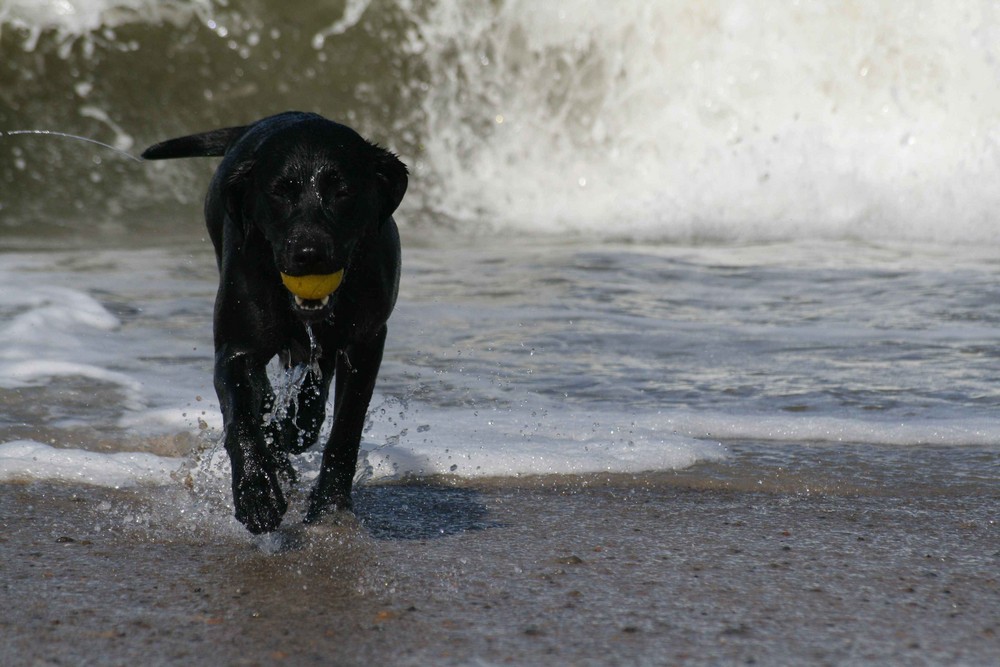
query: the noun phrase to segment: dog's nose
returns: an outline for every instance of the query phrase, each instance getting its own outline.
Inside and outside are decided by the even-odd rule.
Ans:
[[[293,226],[290,232],[281,245],[281,249],[277,256],[279,267],[282,271],[291,275],[303,275],[332,273],[343,267],[336,265],[336,249],[331,237],[308,225],[302,223]]]
[[[289,257],[290,263],[295,267],[299,269],[306,269],[321,263],[324,258],[324,253],[316,243],[306,243],[304,244],[297,244],[292,250]]]

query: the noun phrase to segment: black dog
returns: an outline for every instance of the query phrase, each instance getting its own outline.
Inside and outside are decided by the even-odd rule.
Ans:
[[[288,506],[276,476],[279,471],[294,477],[287,455],[305,450],[317,440],[324,417],[331,379],[336,376],[332,433],[324,451],[320,476],[311,493],[306,522],[314,521],[329,510],[349,510],[360,440],[382,357],[388,318],[396,302],[400,272],[400,242],[393,215],[408,186],[407,168],[394,155],[364,140],[353,130],[312,113],[287,112],[251,124],[168,140],[146,149],[143,159],[225,156],[209,186],[204,212],[221,274],[214,315],[215,385],[224,417],[226,449],[231,461],[235,515],[254,534],[276,530]],[[281,419],[265,419],[276,401],[264,368],[276,354],[288,368],[312,361],[296,406]]]

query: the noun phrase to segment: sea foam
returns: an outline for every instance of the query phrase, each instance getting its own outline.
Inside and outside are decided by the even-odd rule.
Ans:
[[[1000,18],[993,3],[774,3],[767,0],[716,2],[599,3],[587,0],[545,5],[520,1],[434,4],[421,26],[420,54],[432,73],[424,108],[429,120],[419,165],[438,185],[432,194],[443,211],[459,219],[484,219],[497,228],[669,240],[740,241],[811,238],[915,239],[945,241],[997,241],[996,211],[1000,205],[1000,126],[997,122]]]
[[[63,449],[32,441],[14,441],[0,444],[0,481],[22,481],[47,480],[110,487],[125,487],[141,485],[164,485],[172,483],[172,474],[180,468],[179,459],[138,452],[100,453],[76,449]]]

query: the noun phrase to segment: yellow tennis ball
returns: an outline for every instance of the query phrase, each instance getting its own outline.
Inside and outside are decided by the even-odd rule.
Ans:
[[[286,288],[295,295],[303,299],[314,300],[322,299],[337,290],[342,281],[344,272],[343,268],[335,273],[299,276],[291,276],[281,272],[281,279]]]

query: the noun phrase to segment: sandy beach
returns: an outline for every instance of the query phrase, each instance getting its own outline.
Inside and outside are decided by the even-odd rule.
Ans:
[[[982,492],[910,493],[890,485],[861,494],[845,486],[807,493],[786,491],[781,483],[760,484],[759,492],[726,476],[726,470],[748,469],[748,461],[729,461],[680,472],[641,477],[541,478],[522,482],[369,486],[358,491],[358,520],[347,519],[304,530],[292,521],[278,534],[262,540],[220,530],[191,535],[154,522],[137,529],[129,524],[151,501],[147,493],[41,484],[6,486],[0,501],[2,601],[0,664],[207,665],[333,664],[440,665],[894,664],[991,665],[1000,661],[1000,550],[996,522],[997,497]]]

